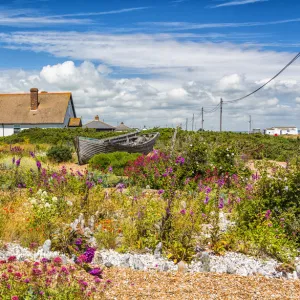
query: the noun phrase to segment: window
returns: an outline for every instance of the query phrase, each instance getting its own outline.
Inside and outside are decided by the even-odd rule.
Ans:
[[[14,125],[14,134],[19,133],[21,130],[21,126],[19,125]]]

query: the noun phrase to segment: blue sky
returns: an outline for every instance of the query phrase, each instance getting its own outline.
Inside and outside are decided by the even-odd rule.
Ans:
[[[220,97],[230,100],[245,94],[270,78],[299,51],[300,2],[293,0],[235,0],[115,1],[97,1],[17,0],[0,2],[0,82],[2,92],[26,91],[33,85],[41,89],[54,90],[69,90],[73,92],[78,113],[86,122],[97,112],[104,120],[115,124],[123,120],[133,126],[174,125],[181,124],[195,112],[199,128],[199,112],[202,106],[206,107],[217,104]],[[254,124],[261,128],[278,125],[295,125],[299,126],[300,98],[299,61],[268,88],[245,102],[225,107],[225,130],[247,130],[248,113],[253,114]],[[217,115],[207,115],[205,123],[207,129],[217,129]]]

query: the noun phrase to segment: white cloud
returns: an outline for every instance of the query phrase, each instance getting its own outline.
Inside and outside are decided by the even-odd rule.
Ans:
[[[21,70],[10,70],[0,73],[0,91],[7,92],[29,91],[30,87],[37,87],[41,90],[53,91],[68,90],[72,91],[78,116],[82,116],[85,122],[93,118],[95,114],[99,114],[105,121],[114,125],[122,121],[131,126],[141,127],[145,125],[150,126],[158,125],[163,126],[167,125],[185,124],[186,118],[191,121],[192,114],[195,114],[196,125],[199,129],[201,108],[217,104],[221,96],[228,99],[236,93],[241,93],[240,87],[244,87],[247,92],[251,89],[257,87],[257,83],[247,79],[244,75],[232,74],[213,80],[206,84],[200,81],[193,81],[185,82],[175,88],[159,89],[151,85],[149,81],[138,78],[128,79],[113,79],[102,75],[97,65],[86,61],[79,65],[75,65],[73,61],[67,61],[61,64],[44,66],[40,72],[29,72]],[[251,114],[254,121],[255,127],[279,126],[287,122],[297,125],[300,107],[295,106],[295,92],[290,101],[273,89],[263,91],[244,101],[230,105],[224,105],[224,128],[229,130],[247,130],[247,124],[246,115]],[[205,128],[211,130],[218,130],[218,111],[213,114],[205,114]],[[220,82],[224,85],[221,91]]]
[[[231,1],[216,5],[212,6],[212,8],[224,7],[231,6],[243,5],[247,4],[251,4],[261,2],[266,2],[269,0],[238,0],[236,1]]]
[[[296,97],[296,103],[300,103],[300,97]]]

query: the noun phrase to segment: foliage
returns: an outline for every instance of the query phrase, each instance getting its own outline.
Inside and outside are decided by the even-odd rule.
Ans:
[[[33,262],[29,261],[21,262],[15,262],[16,258],[12,256],[7,260],[2,260],[0,266],[1,281],[0,282],[0,293],[1,299],[47,299],[52,298],[65,300],[70,299],[93,299],[93,296],[104,293],[104,286],[98,277],[93,277],[82,270],[79,266],[73,265],[63,265],[63,261],[60,257],[56,257],[51,261],[45,258],[40,261]]]
[[[96,169],[106,171],[111,167],[115,174],[118,175],[123,175],[124,170],[130,161],[134,161],[134,160],[141,155],[136,153],[132,154],[125,152],[112,152],[114,153],[102,154],[98,154],[94,156],[90,159],[89,164],[92,169]]]
[[[52,160],[58,163],[62,162],[66,162],[71,160],[72,158],[72,153],[70,148],[63,146],[52,146],[47,152],[47,157]]]

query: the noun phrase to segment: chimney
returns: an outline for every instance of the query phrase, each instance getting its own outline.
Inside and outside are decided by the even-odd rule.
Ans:
[[[99,116],[97,114],[95,117],[96,122],[97,121],[99,121]]]
[[[31,110],[37,110],[38,108],[39,103],[38,100],[38,89],[36,88],[31,88],[30,91],[30,98]]]

